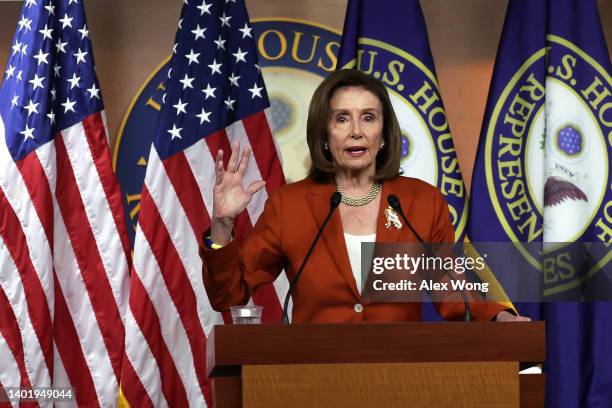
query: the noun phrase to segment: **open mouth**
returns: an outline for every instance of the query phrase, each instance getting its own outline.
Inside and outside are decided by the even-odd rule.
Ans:
[[[359,156],[363,154],[364,154],[367,149],[365,147],[361,146],[352,146],[345,149],[345,151],[349,154],[353,156]]]

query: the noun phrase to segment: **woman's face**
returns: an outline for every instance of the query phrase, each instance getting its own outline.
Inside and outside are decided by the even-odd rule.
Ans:
[[[375,94],[361,87],[355,86],[350,86],[337,89],[330,100],[331,115],[327,126],[328,144],[330,152],[334,161],[339,167],[341,172],[346,172],[353,175],[364,172],[369,175],[374,175],[376,170],[376,156],[380,148],[380,144],[383,139],[383,122],[382,103]]]

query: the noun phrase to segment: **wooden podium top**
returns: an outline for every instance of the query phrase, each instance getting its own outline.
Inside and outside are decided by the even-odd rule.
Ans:
[[[207,373],[213,377],[227,375],[240,369],[241,365],[253,365],[323,363],[362,363],[511,361],[526,363],[542,363],[545,359],[545,322],[416,322],[412,323],[308,324],[282,325],[231,325],[215,326],[207,341]]]

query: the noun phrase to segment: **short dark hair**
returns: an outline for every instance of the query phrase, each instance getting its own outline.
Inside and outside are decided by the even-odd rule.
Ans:
[[[377,153],[374,181],[381,182],[395,178],[400,175],[401,133],[400,127],[385,86],[378,80],[355,69],[343,69],[335,72],[326,77],[316,89],[310,102],[307,123],[307,143],[310,151],[311,163],[308,176],[316,182],[327,182],[336,170],[330,151],[323,147],[328,138],[327,129],[331,114],[330,101],[336,91],[341,88],[353,86],[360,87],[372,93],[380,100],[383,110],[383,139],[386,145]]]

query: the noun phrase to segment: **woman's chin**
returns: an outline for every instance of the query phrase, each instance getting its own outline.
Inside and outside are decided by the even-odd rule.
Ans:
[[[339,172],[348,174],[352,176],[358,175],[371,172],[374,173],[374,167],[369,163],[347,163],[339,166]]]

